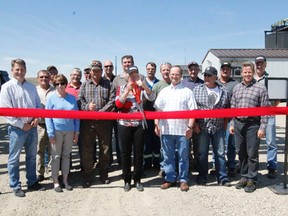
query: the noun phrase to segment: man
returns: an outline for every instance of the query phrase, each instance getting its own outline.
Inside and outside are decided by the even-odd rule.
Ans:
[[[115,77],[116,77],[113,73],[113,71],[114,67],[112,61],[108,60],[104,62],[104,74],[103,78],[110,81],[112,84]],[[114,131],[114,135],[116,151],[117,162],[120,167],[121,165],[121,153],[118,140],[118,135],[117,120],[113,120],[112,123],[112,127]],[[111,134],[111,138],[110,155],[110,166],[113,162],[112,145],[112,132]]]
[[[77,100],[78,98],[78,97],[81,85],[82,72],[79,68],[75,68],[71,71],[70,76],[70,84],[69,82],[65,90],[68,93],[74,95]]]
[[[12,189],[15,196],[24,198],[25,194],[21,188],[21,183],[19,180],[19,168],[20,164],[19,160],[22,147],[25,146],[26,160],[26,175],[28,190],[46,190],[42,186],[38,184],[36,176],[36,165],[37,143],[38,136],[37,131],[38,118],[24,117],[5,117],[8,125],[9,147],[8,172],[10,177],[9,184]],[[15,59],[11,61],[12,79],[7,82],[2,86],[1,93],[1,101],[0,106],[8,108],[40,108],[40,99],[37,93],[36,87],[32,84],[25,80],[26,70],[26,64],[24,60],[20,59]]]
[[[154,129],[154,120],[147,120],[147,124],[148,126],[147,131],[145,135],[144,151],[144,155],[143,156],[144,161],[143,170],[152,168],[152,164],[154,169],[159,170],[160,168],[160,148],[161,146],[159,137],[155,134]],[[148,62],[146,65],[146,71],[147,75],[143,82],[144,83],[148,86],[151,91],[153,87],[159,80],[155,77],[156,69],[156,64],[153,62]],[[143,100],[143,109],[147,111],[155,111],[154,105],[154,101],[150,101],[146,99],[147,100]]]
[[[37,157],[37,181],[40,182],[44,180],[44,176],[45,168],[44,164],[45,158],[45,151],[47,148],[48,154],[48,158],[50,158],[51,147],[47,133],[47,129],[45,123],[45,119],[43,118],[42,120],[41,118],[37,127],[38,135]],[[38,95],[39,95],[42,109],[45,109],[47,95],[54,91],[55,89],[54,87],[50,85],[50,73],[46,70],[40,70],[37,74],[38,86],[36,87]]]
[[[182,81],[184,85],[190,89],[192,91],[197,86],[204,83],[204,81],[198,77],[198,76],[200,69],[198,63],[194,61],[192,61],[188,65],[187,64],[189,77],[185,79]],[[197,133],[193,133],[193,134],[190,146],[192,147],[193,151],[193,156],[190,152],[190,165],[191,169],[196,171],[197,170],[198,152],[198,145],[199,147],[198,140],[198,135]]]
[[[188,191],[189,189],[188,181],[189,159],[189,139],[191,138],[193,130],[194,119],[164,119],[159,120],[155,119],[155,133],[160,137],[162,145],[164,158],[163,165],[166,176],[165,177],[165,182],[161,185],[160,189],[167,189],[176,185],[177,177],[175,169],[175,151],[178,150],[179,178],[181,191]],[[182,73],[180,66],[173,66],[171,69],[169,76],[170,76],[171,84],[160,92],[154,104],[157,111],[169,111],[192,110],[197,108],[197,106],[192,92],[181,83]]]
[[[233,134],[230,134],[229,130],[230,126],[230,118],[229,120],[226,132],[226,146],[227,162],[226,166],[228,170],[228,176],[233,177],[237,176],[236,175],[235,167],[236,165],[235,159],[236,157],[236,152],[235,139]],[[233,89],[239,82],[231,78],[231,71],[232,67],[230,63],[228,62],[223,62],[221,65],[220,72],[220,76],[217,82],[220,85],[225,86],[227,90],[229,95],[230,100],[233,92]]]
[[[50,73],[50,83],[52,84],[54,80],[54,77],[58,74],[58,70],[57,69],[54,65],[51,65],[47,67],[47,71],[51,72]]]
[[[223,186],[232,186],[227,176],[226,170],[225,151],[225,138],[224,134],[227,127],[227,121],[223,118],[203,118],[201,119],[197,119],[194,128],[194,132],[198,134],[198,144],[199,142],[198,151],[198,170],[199,174],[196,180],[197,184],[204,185],[207,183],[208,165],[208,160],[209,146],[211,142],[214,155],[215,159],[215,165],[218,183]],[[197,105],[198,109],[203,110],[221,109],[229,107],[229,97],[226,88],[216,83],[217,77],[217,70],[213,67],[207,67],[204,72],[204,83],[194,88],[193,92]]]
[[[230,125],[230,133],[235,134],[235,140],[240,162],[240,168],[241,180],[236,184],[236,188],[239,189],[244,188],[245,192],[253,192],[256,190],[256,186],[259,162],[259,156],[258,149],[259,151],[260,138],[264,138],[267,121],[267,116],[258,116],[254,117],[241,116],[234,118]],[[268,93],[266,87],[258,82],[253,77],[255,72],[255,68],[253,63],[249,61],[242,62],[242,82],[238,84],[234,87],[231,102],[231,108],[252,108],[256,107],[269,106],[269,102]]]
[[[276,135],[276,131],[275,116],[269,116],[268,118],[268,122],[265,133],[266,134],[267,154],[267,165],[268,173],[267,177],[271,179],[272,179],[276,178],[277,174],[277,152]],[[267,64],[266,57],[264,56],[259,56],[255,58],[256,70],[256,74],[255,72],[254,79],[258,82],[262,84],[267,88],[268,86],[268,78],[269,74],[265,71]],[[271,105],[276,106],[281,102],[279,101],[271,101]]]
[[[90,80],[90,74],[91,66],[89,65],[88,67],[84,68],[83,72],[84,70],[84,75],[86,82],[89,78]]]
[[[90,187],[92,183],[92,172],[94,163],[93,154],[96,136],[98,137],[99,148],[100,152],[99,162],[100,174],[100,179],[103,184],[109,184],[108,173],[108,168],[110,160],[109,150],[110,146],[112,126],[111,121],[99,120],[82,120],[80,130],[81,137],[80,137],[82,145],[82,158],[86,160],[82,160],[83,170],[83,179],[84,177],[83,187]],[[85,110],[93,112],[104,112],[111,111],[114,107],[115,91],[112,85],[109,80],[104,80],[102,76],[102,66],[99,62],[91,66],[91,79],[86,82],[82,84],[79,95],[79,101],[81,106],[81,110]]]
[[[152,90],[156,95],[157,96],[163,88],[164,88],[170,85],[171,81],[170,80],[169,74],[172,66],[169,62],[164,62],[166,63],[162,63],[160,67],[160,72],[162,76],[162,80],[158,82],[154,85],[153,86]]]

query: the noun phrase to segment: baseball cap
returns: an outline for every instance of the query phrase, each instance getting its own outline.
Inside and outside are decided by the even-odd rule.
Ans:
[[[204,72],[203,75],[207,74],[210,75],[217,75],[217,69],[213,67],[207,67]]]
[[[199,67],[198,63],[194,61],[190,62],[187,66],[188,66],[188,68],[193,65]]]
[[[49,65],[48,67],[47,65],[47,70],[50,71],[52,69],[58,70],[57,69],[54,65]]]
[[[132,72],[136,72],[139,73],[138,68],[136,66],[132,66],[128,68],[127,73],[128,74],[130,75]]]
[[[266,57],[264,56],[260,56],[262,55],[258,56],[255,58],[255,63],[260,62],[266,62]]]
[[[91,70],[102,70],[102,63],[100,61],[96,60],[94,60],[93,62],[92,60],[92,65],[90,66]]]
[[[221,65],[221,69],[222,68],[225,66],[229,67],[231,69],[232,68],[231,63],[227,62],[223,62]]]

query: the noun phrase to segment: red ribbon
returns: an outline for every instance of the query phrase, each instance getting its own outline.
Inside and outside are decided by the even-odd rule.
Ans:
[[[157,112],[145,111],[146,119],[176,119],[199,118],[218,118],[242,116],[252,116],[275,115],[288,115],[288,107],[257,107],[255,108],[247,108],[225,109],[203,110],[181,111],[161,112]],[[41,118],[59,118],[82,119],[97,119],[101,120],[124,119],[142,119],[142,116],[140,112],[136,113],[124,113],[106,112],[84,111],[53,110],[34,109],[14,108],[0,108],[0,116],[28,117]]]

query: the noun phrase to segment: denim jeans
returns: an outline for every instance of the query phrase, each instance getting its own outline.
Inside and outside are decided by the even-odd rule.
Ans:
[[[277,169],[277,153],[276,134],[276,129],[275,120],[275,116],[270,116],[268,119],[268,123],[266,129],[266,135],[267,153],[267,169]]]
[[[221,183],[222,180],[227,178],[226,168],[225,155],[225,134],[224,129],[220,129],[214,134],[210,134],[206,132],[202,131],[199,133],[198,140],[199,145],[198,152],[198,167],[199,175],[202,179],[207,180],[208,168],[208,160],[209,146],[211,140],[211,142],[213,151],[215,159],[215,166],[217,174],[217,181]]]
[[[178,150],[178,159],[179,175],[178,177],[180,182],[188,182],[189,157],[189,140],[187,140],[185,136],[175,135],[162,135],[161,138],[162,145],[163,151],[163,166],[166,176],[165,175],[165,180],[169,182],[174,182],[177,180],[176,167],[176,162],[175,151]]]
[[[26,132],[19,128],[10,125],[8,126],[9,146],[9,150],[8,165],[7,163],[8,168],[8,172],[10,177],[9,183],[10,187],[14,190],[21,188],[21,183],[19,180],[19,164],[20,166],[19,160],[22,148],[24,145],[26,156],[26,163],[25,161],[26,169],[26,173],[27,185],[29,186],[33,185],[36,181],[36,164],[37,144],[38,136],[37,132],[37,128],[35,127]]]

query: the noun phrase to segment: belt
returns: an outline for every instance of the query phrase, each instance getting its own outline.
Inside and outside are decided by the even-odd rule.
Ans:
[[[253,117],[255,118],[251,117],[253,118],[249,117],[247,118],[236,118],[236,120],[240,121],[242,123],[253,122],[258,121],[261,119],[258,117]]]

